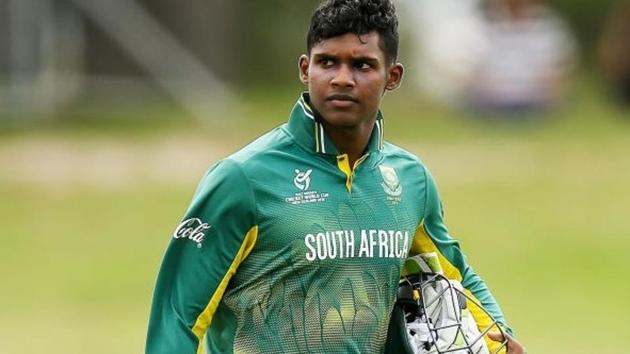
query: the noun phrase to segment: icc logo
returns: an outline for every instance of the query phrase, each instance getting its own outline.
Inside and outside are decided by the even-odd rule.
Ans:
[[[296,176],[294,178],[293,182],[295,186],[299,189],[303,191],[308,190],[308,189],[310,185],[310,175],[312,171],[312,169],[307,170],[306,172],[302,172],[297,169],[295,171]]]

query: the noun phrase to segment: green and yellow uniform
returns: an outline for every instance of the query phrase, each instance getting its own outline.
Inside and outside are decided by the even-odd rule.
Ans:
[[[398,286],[401,266],[408,254],[437,251],[447,276],[459,279],[496,319],[504,323],[501,311],[484,283],[467,264],[458,244],[447,232],[436,187],[430,173],[416,157],[402,149],[383,141],[383,119],[379,112],[365,155],[351,167],[346,154],[340,154],[309,107],[308,95],[304,94],[297,102],[287,123],[264,135],[243,149],[211,167],[201,182],[191,204],[168,246],[156,285],[147,340],[146,353],[193,354],[201,351],[204,334],[209,353],[378,353],[383,351],[390,315]]]

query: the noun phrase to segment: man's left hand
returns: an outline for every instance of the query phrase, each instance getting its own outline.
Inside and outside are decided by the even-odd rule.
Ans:
[[[525,348],[515,339],[509,335],[507,333],[503,334],[499,332],[491,332],[487,334],[489,338],[495,341],[502,342],[504,339],[504,335],[507,340],[507,354],[526,354]]]

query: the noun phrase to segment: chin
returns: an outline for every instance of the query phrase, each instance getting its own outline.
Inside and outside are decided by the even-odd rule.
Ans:
[[[348,128],[357,126],[360,122],[360,119],[354,114],[343,112],[332,112],[326,115],[322,118],[331,126],[342,127],[346,127]]]

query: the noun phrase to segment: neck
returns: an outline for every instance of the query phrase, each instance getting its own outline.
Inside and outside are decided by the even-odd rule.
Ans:
[[[365,152],[375,125],[375,119],[368,122],[363,123],[357,126],[347,127],[334,127],[325,122],[322,122],[324,129],[335,145],[341,154],[347,154],[351,168],[353,168],[356,161],[363,156],[364,152]]]

